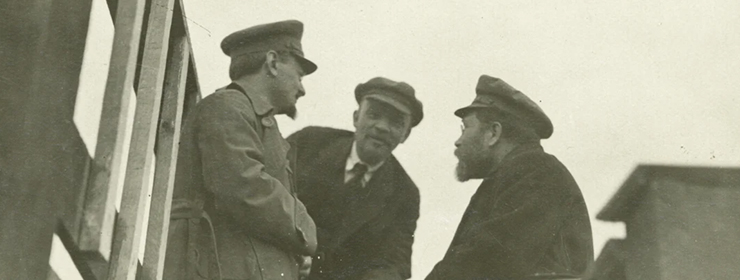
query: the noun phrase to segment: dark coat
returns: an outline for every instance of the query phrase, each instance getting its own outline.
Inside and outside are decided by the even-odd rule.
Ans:
[[[484,180],[472,198],[446,254],[427,277],[426,280],[469,279],[521,279],[538,273],[551,274],[582,275],[593,261],[592,236],[588,212],[579,187],[567,169],[555,157],[544,152],[540,144],[527,144],[514,150]]]
[[[364,188],[369,188],[369,195],[351,212],[343,202],[344,178],[346,161],[350,153],[355,134],[349,131],[317,127],[308,127],[288,137],[288,141],[297,149],[297,182],[299,197],[304,203],[316,223],[319,245],[309,279],[406,279],[410,277],[410,267],[412,247],[417,220],[419,216],[419,191],[397,160],[392,156],[375,172]]]
[[[182,132],[173,199],[173,206],[165,267],[165,279],[216,278],[219,263],[223,279],[298,279],[298,268],[297,255],[314,255],[316,246],[315,224],[308,214],[303,204],[294,196],[293,177],[287,156],[290,147],[279,131],[270,105],[257,94],[246,92],[237,84],[232,84],[226,89],[222,89],[200,101],[187,118]],[[212,229],[209,221],[198,217],[198,209],[204,209],[212,222]],[[176,216],[190,212],[195,219],[180,219]],[[215,262],[213,249],[215,240],[219,262]],[[193,231],[195,225],[199,230]]]

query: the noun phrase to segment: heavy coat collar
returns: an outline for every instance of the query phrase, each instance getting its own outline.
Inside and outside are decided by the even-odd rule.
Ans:
[[[274,108],[269,102],[266,97],[255,92],[247,91],[245,86],[242,86],[243,82],[236,80],[238,81],[233,81],[230,85],[225,88],[230,89],[234,89],[239,91],[245,94],[250,100],[252,104],[255,114],[259,116],[264,116],[269,114],[273,112]]]
[[[495,176],[513,165],[512,163],[516,162],[522,157],[532,153],[544,153],[544,149],[542,147],[539,143],[526,143],[528,144],[523,144],[517,147],[507,154],[502,161],[491,169],[488,174],[483,180],[489,180],[494,178]]]

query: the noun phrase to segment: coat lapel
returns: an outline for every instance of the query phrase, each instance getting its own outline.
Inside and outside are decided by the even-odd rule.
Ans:
[[[344,180],[344,168],[347,156],[348,156],[352,141],[352,138],[348,138],[335,141],[319,152],[317,159],[312,164],[308,173],[311,177],[310,181],[319,183],[327,191],[333,190],[338,187],[342,187]]]
[[[377,170],[365,187],[369,192],[366,198],[357,203],[354,209],[347,209],[342,221],[342,225],[338,230],[334,241],[336,245],[340,245],[348,237],[379,214],[383,210],[386,205],[388,197],[393,194],[394,187],[390,180],[393,176],[394,168],[390,158],[381,168]]]
[[[395,169],[392,157],[375,173],[365,187],[370,189],[367,197],[363,199],[352,209],[344,209],[343,217],[340,225],[332,236],[331,245],[338,246],[361,227],[380,213],[386,205],[389,196],[393,194],[394,188],[391,178],[393,178]],[[308,171],[312,187],[320,187],[320,191],[313,194],[324,199],[324,203],[331,205],[342,205],[344,198],[344,172],[346,161],[352,145],[353,137],[347,137],[335,140],[319,152],[318,156]]]

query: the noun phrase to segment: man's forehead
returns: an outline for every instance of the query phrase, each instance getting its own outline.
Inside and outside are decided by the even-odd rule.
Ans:
[[[278,55],[284,55],[288,57],[289,57],[288,60],[290,65],[295,68],[299,75],[302,77],[306,75],[304,70],[302,66],[300,64],[298,60],[298,58],[296,58],[294,54],[290,53],[281,53]]]
[[[461,120],[463,123],[470,124],[477,122],[477,118],[476,117],[473,113],[469,113],[462,117],[462,120]]]
[[[469,111],[464,113],[464,114],[461,118],[464,123],[469,124],[473,124],[478,123],[480,122],[478,117],[477,115],[479,112],[479,110],[467,110]]]

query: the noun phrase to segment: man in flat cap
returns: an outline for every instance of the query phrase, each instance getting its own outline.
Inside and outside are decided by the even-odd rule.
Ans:
[[[289,145],[280,132],[274,115],[283,114],[294,117],[296,100],[305,94],[301,79],[316,70],[316,65],[304,57],[301,46],[303,27],[302,22],[290,20],[251,27],[229,35],[221,43],[222,51],[231,58],[229,73],[232,83],[201,100],[186,119],[181,138],[165,267],[165,279],[299,279],[300,265],[310,265],[310,258],[306,257],[314,254],[317,244],[314,222],[302,202],[296,198],[294,180],[288,158]]]
[[[319,245],[309,279],[316,280],[355,279],[408,279],[410,275],[411,252],[417,220],[419,216],[419,190],[391,152],[407,139],[411,131],[423,118],[422,104],[416,99],[414,89],[408,84],[378,77],[357,86],[354,93],[359,107],[353,114],[354,132],[322,127],[307,127],[287,138],[297,149],[297,178],[299,189],[299,196],[316,222]]]
[[[581,191],[568,170],[557,158],[544,152],[539,140],[549,138],[553,132],[552,123],[539,106],[522,93],[499,79],[484,75],[479,79],[476,91],[477,95],[471,105],[458,110],[454,113],[463,120],[462,134],[455,144],[456,148],[455,154],[459,160],[456,172],[458,180],[483,179],[482,183],[471,199],[445,256],[434,268],[426,279],[431,280],[454,279],[560,279],[570,279],[580,277],[593,261],[593,249],[589,216]]]

